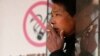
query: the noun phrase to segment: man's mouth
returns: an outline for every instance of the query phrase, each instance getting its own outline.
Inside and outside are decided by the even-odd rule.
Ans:
[[[55,27],[52,23],[51,26],[55,32],[59,35],[59,28]]]
[[[53,28],[55,32],[59,35],[59,28]]]

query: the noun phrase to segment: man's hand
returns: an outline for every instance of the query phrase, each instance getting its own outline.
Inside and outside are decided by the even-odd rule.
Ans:
[[[50,24],[47,26],[47,44],[46,42],[47,47],[51,53],[52,52],[53,52],[60,49],[63,49],[64,43],[64,42],[63,29],[61,32],[60,30],[60,35],[57,34],[54,30]]]

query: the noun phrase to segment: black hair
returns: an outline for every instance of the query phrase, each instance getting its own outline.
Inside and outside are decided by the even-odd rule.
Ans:
[[[62,5],[67,12],[72,16],[74,16],[76,13],[76,0],[53,0],[51,1],[55,4],[59,4]]]

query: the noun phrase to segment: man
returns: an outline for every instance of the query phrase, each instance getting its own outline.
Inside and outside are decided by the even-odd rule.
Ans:
[[[75,8],[76,4],[76,1],[74,0],[52,0],[52,2],[53,2],[51,15],[52,15],[51,19],[47,27],[47,29],[48,35],[47,33],[48,37],[47,42],[47,47],[51,53],[50,56],[67,56],[65,55],[70,56],[74,56],[75,54],[75,24],[74,26],[75,23],[73,18],[75,14],[76,10],[76,6]],[[64,49],[64,42],[66,45]]]

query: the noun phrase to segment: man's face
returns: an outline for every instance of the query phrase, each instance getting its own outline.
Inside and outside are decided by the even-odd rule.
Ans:
[[[62,29],[64,31],[64,35],[68,35],[72,33],[74,29],[74,21],[67,11],[65,11],[63,6],[57,4],[53,4],[52,6],[52,10],[51,15],[52,15],[51,18],[51,24],[53,24],[53,27],[55,31],[59,34]]]

